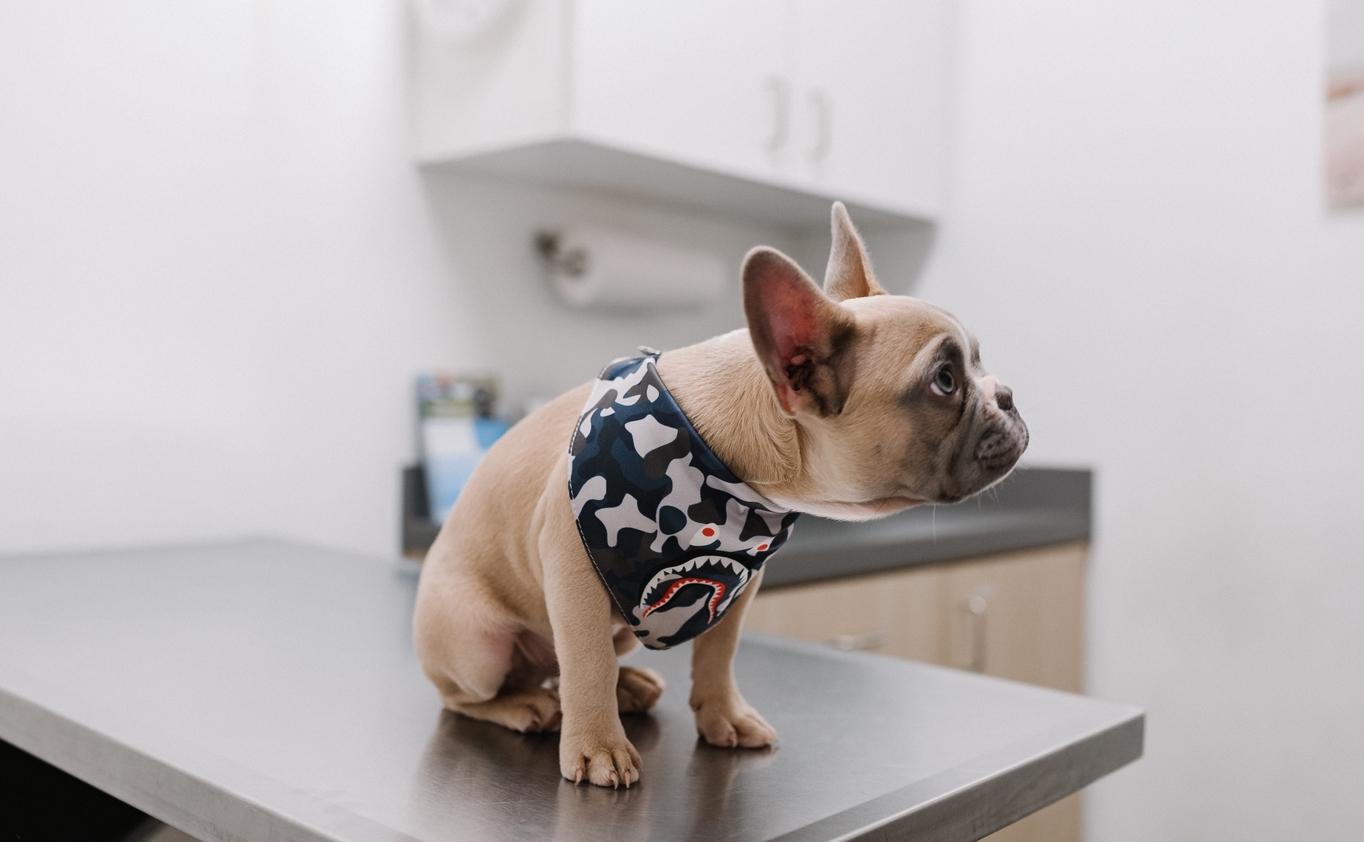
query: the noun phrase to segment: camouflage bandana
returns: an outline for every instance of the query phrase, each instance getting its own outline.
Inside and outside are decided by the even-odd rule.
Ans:
[[[689,640],[715,625],[772,554],[785,543],[798,514],[779,508],[740,480],[705,443],[662,382],[656,366],[657,351],[649,351],[642,356],[615,360],[602,370],[580,417],[569,447],[569,493],[578,529],[591,561],[619,611],[647,647],[660,650]]]

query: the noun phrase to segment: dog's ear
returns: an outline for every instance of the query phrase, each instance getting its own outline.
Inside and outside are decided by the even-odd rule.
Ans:
[[[824,288],[829,297],[836,301],[887,293],[876,281],[866,249],[842,202],[834,202],[831,212],[832,243],[829,260],[826,270]]]
[[[771,248],[759,247],[747,253],[743,266],[744,305],[752,341],[784,411],[791,417],[804,413],[826,416],[841,413],[850,384],[848,351],[855,331],[852,315],[822,293],[813,280],[787,256]]]

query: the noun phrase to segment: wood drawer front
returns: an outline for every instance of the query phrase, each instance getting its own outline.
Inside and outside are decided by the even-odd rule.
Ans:
[[[945,567],[943,605],[947,612],[943,632],[943,663],[996,676],[1078,693],[1082,684],[1084,569],[1087,548],[1081,544],[1008,555]]]
[[[745,617],[745,629],[844,648],[872,651],[907,659],[937,662],[940,656],[939,634],[942,585],[940,572],[928,569],[890,573],[793,587],[768,592],[760,591]]]
[[[746,629],[844,648],[859,649],[934,663],[1076,692],[1081,689],[1085,544],[1070,545],[998,555],[943,565],[916,567],[887,573],[760,591],[746,618]]]

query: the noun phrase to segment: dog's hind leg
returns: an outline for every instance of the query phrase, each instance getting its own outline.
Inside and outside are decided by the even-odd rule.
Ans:
[[[543,686],[543,679],[535,680],[516,668],[513,644],[515,633],[483,633],[479,642],[461,648],[458,659],[432,678],[439,691],[444,705],[451,711],[522,732],[554,731],[558,729],[561,720],[559,698],[556,690]]]
[[[459,714],[494,723],[513,730],[525,733],[559,730],[561,720],[560,702],[556,691],[545,686],[505,692],[486,702],[468,703],[450,699],[445,700],[446,707]]]
[[[509,617],[500,616],[495,603],[474,583],[436,574],[420,588],[414,617],[415,645],[424,670],[436,686],[446,709],[522,732],[555,730],[560,722],[558,693],[542,685],[546,673],[526,664],[516,644],[520,631]]]
[[[616,690],[618,709],[621,714],[642,713],[652,708],[657,702],[665,687],[664,679],[656,671],[646,668],[621,665],[618,671]],[[612,639],[614,651],[619,658],[639,647],[639,641],[628,626],[622,626],[615,631]]]
[[[661,675],[651,669],[622,665],[619,670],[616,693],[619,712],[623,714],[640,713],[647,711],[656,704],[666,685]]]

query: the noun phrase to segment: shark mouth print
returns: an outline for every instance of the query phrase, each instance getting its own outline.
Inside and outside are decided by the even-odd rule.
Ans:
[[[660,570],[647,584],[636,612],[641,620],[657,612],[683,607],[680,597],[691,587],[709,588],[710,592],[702,604],[707,613],[707,625],[714,622],[725,608],[744,588],[750,579],[751,573],[742,563],[722,556],[703,556]],[[689,615],[699,613],[701,606],[697,606]]]

